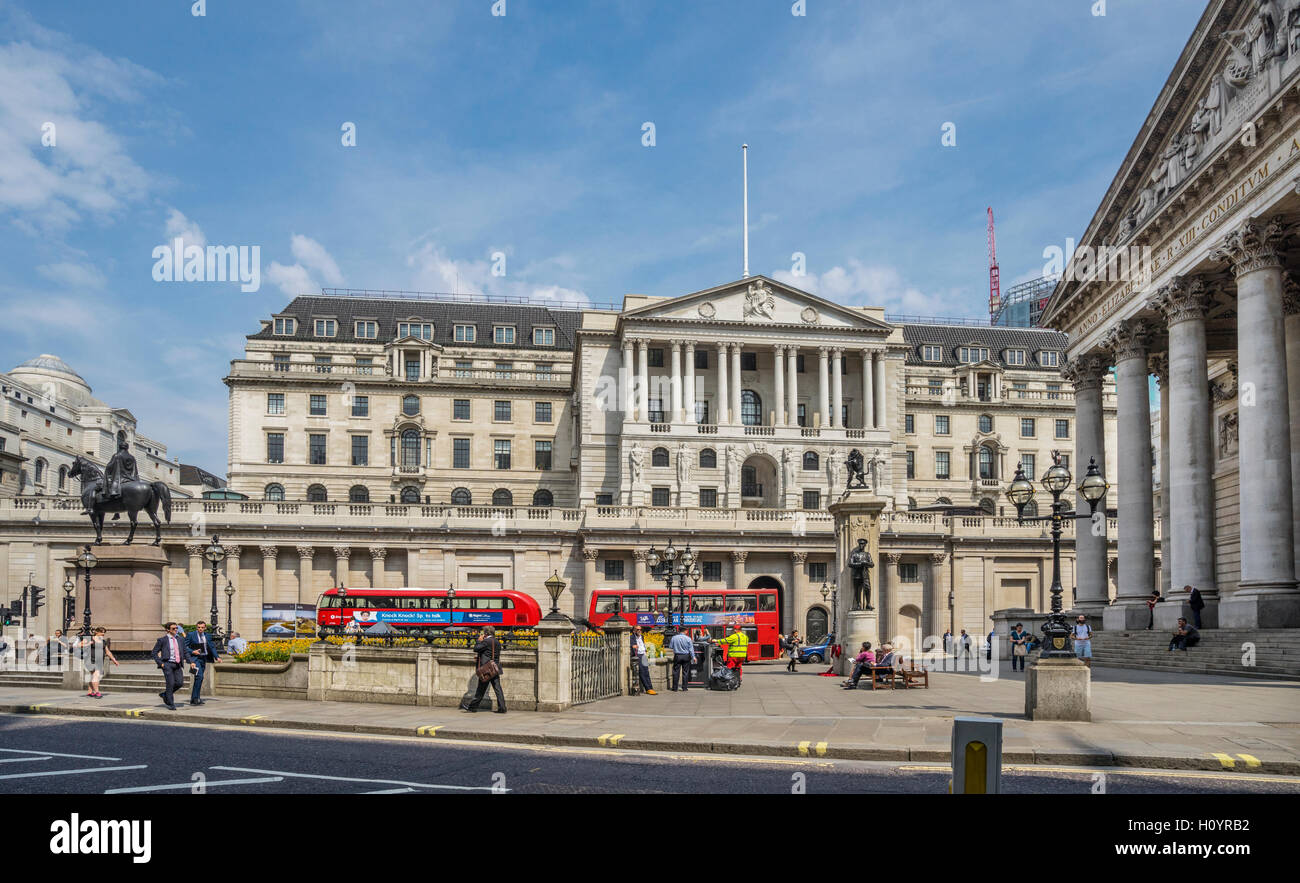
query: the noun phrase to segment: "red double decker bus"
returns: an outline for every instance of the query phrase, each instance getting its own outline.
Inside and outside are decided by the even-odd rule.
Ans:
[[[451,627],[472,627],[490,624],[502,628],[529,628],[537,625],[541,617],[540,606],[533,598],[523,592],[504,590],[458,590],[449,606],[446,589],[334,589],[326,590],[318,599],[317,622],[319,635],[341,635],[350,623],[355,621],[361,630],[380,622],[386,622],[395,629],[417,635],[423,631],[445,629]]]
[[[745,589],[686,589],[686,613],[679,613],[680,593],[674,592],[672,621],[693,633],[706,631],[715,638],[724,637],[733,622],[739,623],[749,639],[748,660],[777,659],[780,655],[778,638],[779,622],[778,590],[771,588]],[[617,612],[630,623],[640,624],[643,628],[668,625],[668,593],[664,589],[630,590],[600,589],[593,593],[588,614],[589,622],[598,627]]]

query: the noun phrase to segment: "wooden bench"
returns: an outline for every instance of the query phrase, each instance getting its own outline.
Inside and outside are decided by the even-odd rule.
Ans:
[[[896,670],[896,676],[902,680],[904,688],[910,688],[915,686],[919,686],[928,689],[928,670],[923,667],[917,669],[914,659],[909,661],[909,667],[900,668]]]
[[[871,686],[872,690],[885,688],[894,689],[898,679],[899,671],[891,667],[887,668],[875,667],[874,666],[869,669],[871,677]]]

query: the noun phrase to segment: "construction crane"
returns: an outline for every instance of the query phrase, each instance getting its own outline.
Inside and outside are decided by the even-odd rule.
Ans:
[[[989,206],[987,210],[988,224],[989,274],[989,310],[990,316],[994,316],[997,312],[1000,305],[1000,274],[996,254],[996,245],[993,210]]]

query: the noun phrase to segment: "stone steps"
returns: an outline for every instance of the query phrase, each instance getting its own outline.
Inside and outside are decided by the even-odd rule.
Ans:
[[[1201,641],[1187,652],[1168,650],[1170,634],[1165,630],[1099,631],[1094,633],[1092,646],[1093,664],[1097,666],[1171,672],[1220,674],[1244,677],[1300,678],[1300,630],[1264,630],[1223,629],[1219,630],[1201,630]],[[1253,644],[1255,665],[1242,665],[1243,644]]]

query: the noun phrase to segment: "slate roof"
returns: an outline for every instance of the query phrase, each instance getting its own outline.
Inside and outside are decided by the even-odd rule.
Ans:
[[[533,327],[555,327],[556,333],[554,351],[572,351],[575,347],[575,334],[581,323],[581,312],[532,305],[444,302],[428,300],[301,296],[273,316],[297,318],[294,335],[275,335],[274,326],[247,336],[256,340],[291,340],[317,342],[380,344],[396,339],[398,321],[431,322],[434,326],[433,342],[446,347],[477,347],[499,349],[532,349]],[[332,318],[338,321],[336,337],[318,339],[313,333],[312,318]],[[493,344],[493,327],[496,323],[516,326],[516,344]],[[466,344],[453,341],[453,326],[459,324],[473,324],[477,328],[475,344]],[[376,320],[379,324],[377,339],[354,337],[356,320]]]
[[[903,324],[903,334],[909,348],[905,363],[910,366],[955,367],[962,364],[958,358],[958,348],[973,344],[989,349],[989,360],[1009,369],[1059,373],[1059,368],[1042,367],[1034,357],[1039,350],[1055,350],[1061,352],[1060,361],[1064,364],[1068,338],[1067,334],[1044,329],[989,326],[925,324]],[[943,360],[939,362],[922,360],[921,345],[937,345],[943,347]],[[1026,363],[1022,365],[1007,365],[1003,352],[1009,349],[1023,349],[1026,354]]]
[[[179,464],[179,483],[186,486],[193,485],[204,485],[218,489],[226,487],[226,480],[199,467],[187,464]]]

